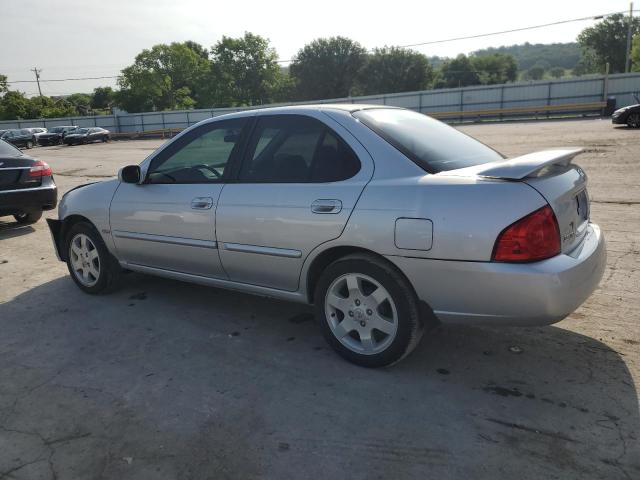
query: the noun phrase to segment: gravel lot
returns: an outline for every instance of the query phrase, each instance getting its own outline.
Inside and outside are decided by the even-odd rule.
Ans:
[[[56,260],[44,220],[31,227],[19,227],[8,217],[0,218],[0,479],[284,479],[525,478],[640,479],[640,423],[637,386],[640,374],[640,131],[614,127],[606,120],[575,121],[465,126],[461,129],[511,156],[549,147],[584,146],[587,152],[577,160],[589,176],[593,220],[602,226],[608,241],[608,267],[602,284],[585,305],[558,325],[541,328],[509,328],[443,327],[424,340],[412,356],[391,369],[367,370],[345,363],[326,346],[306,307],[136,274],[126,275],[121,289],[108,296],[86,296],[71,282],[64,265]],[[29,152],[52,165],[61,194],[73,186],[114,176],[120,166],[141,161],[161,143],[149,140],[70,147],[42,147]]]

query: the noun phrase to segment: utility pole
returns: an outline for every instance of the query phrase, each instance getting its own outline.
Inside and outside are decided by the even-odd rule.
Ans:
[[[40,97],[42,97],[42,94],[39,79],[39,75],[42,70],[40,70],[35,67],[31,71],[35,72],[36,80],[38,87]]]
[[[630,72],[631,62],[631,49],[632,37],[633,15],[633,2],[631,2],[629,12],[629,20],[627,36],[626,56],[625,69],[625,73]]]

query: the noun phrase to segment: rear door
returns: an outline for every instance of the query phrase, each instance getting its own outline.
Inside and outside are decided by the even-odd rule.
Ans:
[[[319,112],[318,117],[289,114],[258,116],[235,181],[226,185],[221,194],[216,217],[216,227],[222,263],[231,280],[239,282],[291,291],[298,289],[299,277],[304,260],[314,248],[327,241],[339,237],[363,189],[373,172],[373,161],[358,142],[338,124]]]
[[[150,163],[144,184],[140,185],[122,183],[118,188],[111,203],[110,218],[112,233],[120,259],[133,264],[210,277],[225,278],[225,274],[220,265],[215,232],[216,205],[228,173],[227,167],[239,149],[241,132],[246,119],[234,119],[206,124],[185,134],[159,153]]]

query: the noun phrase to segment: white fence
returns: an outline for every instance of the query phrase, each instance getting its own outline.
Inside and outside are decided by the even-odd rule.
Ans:
[[[362,103],[388,105],[409,108],[422,113],[455,112],[466,112],[498,109],[506,111],[482,117],[504,119],[516,116],[527,116],[526,112],[509,113],[507,109],[520,109],[524,107],[564,106],[555,110],[554,114],[570,115],[599,114],[602,108],[595,107],[588,111],[578,106],[584,104],[605,101],[607,97],[615,97],[618,107],[637,103],[632,94],[640,92],[640,73],[592,76],[558,80],[525,82],[496,85],[434,90],[322,100],[297,103]],[[11,121],[0,121],[0,129],[73,125],[85,127],[99,126],[116,133],[141,132],[163,129],[185,128],[204,119],[240,110],[244,108],[215,108],[209,109],[136,113],[120,113],[115,115],[75,117]],[[447,121],[454,122],[464,119],[449,114]]]

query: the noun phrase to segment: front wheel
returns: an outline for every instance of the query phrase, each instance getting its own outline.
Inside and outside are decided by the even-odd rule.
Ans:
[[[108,250],[101,237],[94,227],[87,223],[82,222],[73,225],[66,236],[66,242],[67,266],[72,278],[79,288],[87,293],[94,294],[103,293],[113,289],[116,285],[120,275],[121,269],[117,261]]]
[[[628,116],[627,121],[627,125],[632,128],[640,128],[640,113],[633,113]]]
[[[315,293],[316,314],[326,340],[342,357],[353,363],[367,367],[379,367],[391,365],[408,355],[418,343],[423,333],[418,300],[412,287],[403,275],[389,263],[372,255],[356,254],[341,258],[328,266],[319,279]]]
[[[42,217],[43,213],[40,209],[36,211],[32,211],[14,215],[15,220],[20,224],[26,225],[35,223]]]

